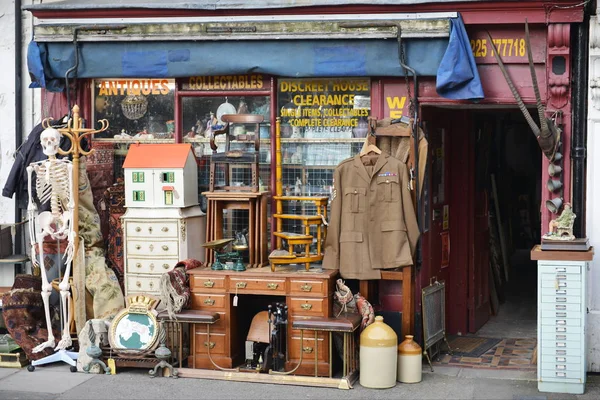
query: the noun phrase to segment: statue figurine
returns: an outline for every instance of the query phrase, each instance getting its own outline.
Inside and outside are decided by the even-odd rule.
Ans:
[[[549,224],[549,232],[543,236],[544,239],[559,240],[573,240],[576,238],[573,234],[573,226],[575,221],[576,215],[572,210],[571,204],[567,202],[564,206],[563,210],[559,217],[550,221]]]

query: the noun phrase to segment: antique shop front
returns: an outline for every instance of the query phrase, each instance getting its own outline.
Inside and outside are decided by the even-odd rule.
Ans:
[[[35,84],[45,88],[44,101],[53,104],[45,116],[62,116],[77,101],[88,121],[108,120],[110,126],[91,140],[97,152],[88,169],[98,204],[107,201],[104,229],[108,240],[108,255],[127,294],[160,294],[158,286],[143,286],[162,271],[152,271],[135,257],[115,229],[126,209],[115,198],[127,190],[127,157],[131,145],[189,143],[197,163],[197,177],[186,173],[186,184],[198,190],[201,213],[206,213],[204,243],[231,237],[251,247],[249,265],[262,269],[289,231],[298,236],[289,243],[305,248],[306,257],[320,239],[312,241],[316,222],[299,216],[314,213],[320,204],[300,201],[308,197],[325,197],[332,219],[335,218],[334,200],[343,201],[352,213],[351,232],[342,232],[338,243],[363,244],[361,229],[369,223],[364,211],[369,192],[349,191],[333,179],[343,161],[360,153],[370,133],[369,116],[410,128],[415,116],[425,136],[387,135],[377,130],[376,146],[411,166],[406,183],[393,171],[376,177],[380,180],[375,203],[395,201],[394,192],[382,190],[390,181],[406,186],[412,197],[421,237],[414,253],[414,266],[407,262],[399,271],[383,271],[378,279],[339,268],[353,290],[359,290],[401,337],[411,333],[420,339],[429,334],[423,321],[431,322],[422,289],[445,283],[445,318],[446,334],[480,333],[483,337],[536,338],[536,273],[529,260],[529,249],[539,241],[553,215],[571,201],[577,214],[584,213],[573,183],[581,173],[570,151],[575,132],[571,116],[572,37],[583,17],[583,7],[572,1],[373,1],[370,6],[351,1],[304,2],[275,1],[259,9],[238,1],[165,2],[104,2],[94,6],[68,0],[24,7],[36,17],[29,68]],[[193,272],[191,281],[194,308],[205,309],[213,305],[221,321],[214,323],[214,339],[208,340],[204,326],[196,327],[194,337],[206,344],[193,358],[193,366],[210,369],[215,364],[231,369],[240,358],[250,319],[273,300],[289,305],[291,321],[297,316],[332,317],[334,272],[256,276],[253,281],[217,271]],[[562,129],[560,155],[549,159],[541,151],[498,65],[498,55],[504,63],[525,106],[539,125],[539,115],[550,119]],[[286,369],[291,369],[303,355],[316,360],[306,363],[297,371],[326,377],[332,361],[326,355],[333,345],[320,336],[313,345],[300,345],[300,329],[287,335],[292,344]],[[257,117],[231,121],[232,149],[244,155],[255,151],[259,170],[255,173],[247,165],[221,169],[210,164],[229,142],[210,141],[218,127],[226,123],[221,117],[232,114]],[[144,211],[145,192],[137,190],[132,201],[139,212],[128,210],[122,223],[166,217],[155,210]],[[241,199],[223,199],[213,193],[212,181],[243,193],[249,181],[256,187]],[[162,199],[172,206],[174,190],[168,174],[162,181]],[[137,168],[166,167],[159,154],[136,165]],[[519,329],[506,331],[498,312],[510,313]],[[211,247],[198,252],[198,259],[213,263],[217,258]],[[401,245],[386,239],[376,247],[381,251]],[[77,82],[65,97],[65,75]],[[527,50],[532,49],[533,70],[540,92],[532,78]],[[133,172],[133,183],[145,183],[143,172]],[[282,207],[280,202],[296,196],[294,203]],[[255,296],[251,303],[242,301],[244,293]],[[410,232],[410,225],[388,229]],[[271,258],[284,264],[287,255]],[[337,234],[330,222],[328,234]],[[126,188],[116,184],[125,178]]]

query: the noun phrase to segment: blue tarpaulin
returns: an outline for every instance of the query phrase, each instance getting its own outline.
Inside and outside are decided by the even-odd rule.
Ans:
[[[448,45],[445,53],[441,61],[437,72],[436,89],[439,95],[446,98],[456,100],[479,100],[484,98],[483,90],[475,61],[472,52],[469,39],[466,32],[461,16],[451,19],[451,30]]]

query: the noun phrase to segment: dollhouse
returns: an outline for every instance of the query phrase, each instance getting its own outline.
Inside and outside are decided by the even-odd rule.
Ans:
[[[194,155],[190,144],[135,144],[130,147],[123,165],[125,188],[125,207],[142,208],[173,207],[186,207],[198,204],[197,179],[197,168]]]
[[[198,204],[197,181],[197,167],[191,144],[132,144],[124,162],[125,204],[127,210],[121,219],[124,238],[124,256],[125,264],[124,283],[126,295],[141,294],[160,295],[160,278],[162,274],[171,270],[181,260],[192,258],[203,261],[205,256],[201,245],[205,242],[205,215]]]

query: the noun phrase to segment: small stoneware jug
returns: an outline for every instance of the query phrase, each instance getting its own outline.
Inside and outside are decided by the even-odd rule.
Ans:
[[[419,383],[422,379],[422,350],[418,343],[415,342],[412,335],[406,335],[404,341],[398,345],[398,356],[397,358],[398,362],[397,381],[404,383]]]

